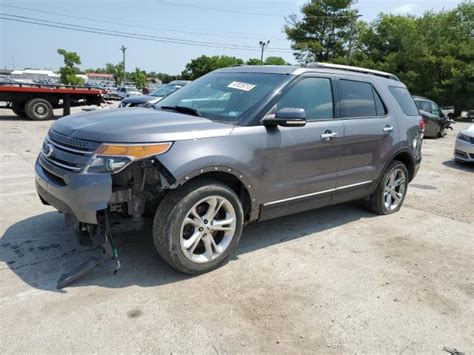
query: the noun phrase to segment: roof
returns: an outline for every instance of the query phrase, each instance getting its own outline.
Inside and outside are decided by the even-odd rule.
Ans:
[[[343,74],[349,74],[363,76],[368,74],[393,80],[400,81],[396,75],[389,73],[365,68],[326,63],[312,63],[302,67],[298,66],[279,66],[271,65],[249,66],[247,65],[230,67],[217,70],[215,72],[238,72],[259,73],[282,74],[300,75],[307,72],[327,72]]]
[[[434,102],[434,101],[428,98],[422,96],[414,95],[412,96],[414,100],[424,100],[432,102]]]
[[[89,77],[95,77],[107,79],[113,79],[113,75],[112,74],[100,73],[87,73],[85,74]]]
[[[59,75],[52,71],[48,70],[24,69],[26,70],[13,70],[11,73],[11,75],[26,75],[30,74],[39,75],[46,75],[52,77],[59,77]]]

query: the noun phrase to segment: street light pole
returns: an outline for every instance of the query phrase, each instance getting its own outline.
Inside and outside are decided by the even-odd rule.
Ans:
[[[126,74],[125,57],[125,52],[127,48],[123,45],[122,45],[120,49],[123,53],[123,75],[122,84],[124,87],[126,80]]]
[[[261,48],[261,64],[263,65],[264,49],[269,46],[270,40],[266,41],[268,42],[263,41],[259,41],[259,44]]]

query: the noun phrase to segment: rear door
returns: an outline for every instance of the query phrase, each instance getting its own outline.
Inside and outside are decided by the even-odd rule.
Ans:
[[[340,202],[353,199],[364,195],[371,189],[372,185],[378,178],[384,165],[392,151],[392,148],[398,140],[399,133],[397,129],[396,118],[387,110],[387,106],[383,101],[373,82],[351,77],[341,77],[338,81],[338,91],[341,107],[341,117],[344,127],[341,158],[339,166],[337,186],[333,202]]]
[[[341,150],[340,142],[343,137],[343,125],[341,121],[335,119],[335,108],[333,90],[333,82],[330,77],[322,75],[306,75],[293,84],[283,95],[276,105],[273,112],[283,108],[301,108],[305,109],[307,120],[306,127],[278,127],[266,128],[263,135],[264,159],[265,163],[264,186],[268,187],[264,193],[264,207],[262,218],[278,216],[316,207],[320,207],[329,203],[336,184],[338,167]],[[334,136],[331,138],[323,138],[328,135]]]

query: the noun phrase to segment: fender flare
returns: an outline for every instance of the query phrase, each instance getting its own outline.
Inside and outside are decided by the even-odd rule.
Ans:
[[[413,154],[411,150],[406,147],[401,147],[393,152],[390,156],[390,157],[385,164],[379,177],[376,184],[374,185],[374,189],[377,187],[385,173],[388,167],[395,158],[398,155],[402,153],[407,153],[407,154],[410,158],[410,165],[407,169],[410,175],[409,178],[410,182],[413,178],[412,174],[413,175],[415,168],[415,162],[413,158]]]
[[[251,211],[250,214],[250,220],[258,219],[260,205],[259,204],[258,191],[257,186],[250,181],[244,174],[234,168],[229,167],[224,165],[214,165],[210,166],[204,166],[200,168],[196,169],[189,173],[183,176],[175,176],[176,180],[174,184],[170,185],[170,189],[174,189],[184,184],[190,180],[198,177],[205,174],[219,173],[223,173],[231,175],[237,179],[240,182],[247,192],[250,198]]]

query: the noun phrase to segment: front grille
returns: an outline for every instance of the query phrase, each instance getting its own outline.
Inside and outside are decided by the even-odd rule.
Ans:
[[[57,176],[61,177],[67,172],[74,172],[78,173],[83,170],[100,144],[100,143],[82,140],[65,136],[51,130],[44,142],[42,151],[40,155],[40,162],[43,167],[51,173]]]
[[[474,144],[474,137],[470,137],[470,140],[471,144]]]

